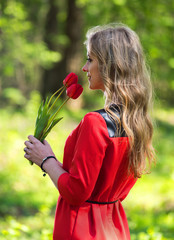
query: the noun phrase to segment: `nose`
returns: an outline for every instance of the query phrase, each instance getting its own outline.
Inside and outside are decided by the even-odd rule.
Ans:
[[[82,67],[82,71],[87,72],[88,71],[87,67],[87,63]]]

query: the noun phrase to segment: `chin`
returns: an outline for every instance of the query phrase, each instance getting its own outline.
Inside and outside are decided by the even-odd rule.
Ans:
[[[90,83],[89,84],[89,89],[93,89]]]
[[[96,89],[94,88],[90,85],[89,84],[89,89],[94,90]]]

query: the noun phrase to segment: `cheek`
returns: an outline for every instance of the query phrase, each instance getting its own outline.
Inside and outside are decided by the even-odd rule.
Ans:
[[[96,75],[96,76],[98,80],[98,82],[103,83],[102,77],[98,69],[97,68]]]
[[[98,73],[97,79],[98,85],[101,87],[99,88],[103,90],[104,88],[104,83],[100,73]]]

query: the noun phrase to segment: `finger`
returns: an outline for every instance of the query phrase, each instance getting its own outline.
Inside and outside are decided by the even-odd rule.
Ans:
[[[32,135],[29,135],[28,138],[31,143],[34,143],[40,141]]]
[[[24,143],[28,148],[32,148],[33,146],[33,144],[31,142],[27,141],[24,142]]]
[[[30,158],[30,154],[29,156],[26,152],[24,156],[26,159],[31,161]]]
[[[51,145],[45,140],[43,140],[43,144],[49,146]]]
[[[27,148],[24,148],[24,152],[28,154],[29,154],[30,151],[29,148],[25,147]]]

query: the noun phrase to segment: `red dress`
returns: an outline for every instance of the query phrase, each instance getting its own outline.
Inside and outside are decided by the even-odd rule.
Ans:
[[[57,205],[55,219],[53,238],[55,240],[130,240],[130,235],[127,220],[121,201],[125,198],[137,180],[131,175],[127,175],[127,166],[128,160],[127,156],[129,144],[127,137],[110,137],[108,131],[106,123],[103,117],[97,112],[89,112],[83,119],[74,131],[70,135],[66,141],[64,152],[63,167],[68,173],[62,174],[58,180],[58,187],[60,194]],[[116,203],[108,204],[97,204],[86,202],[86,200],[101,202],[110,202],[118,200]]]

